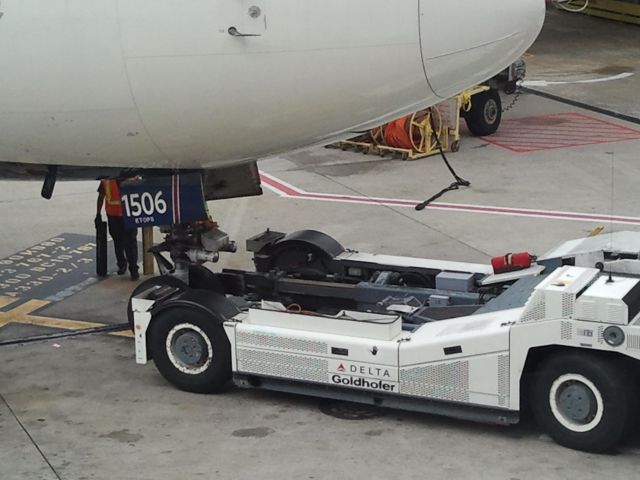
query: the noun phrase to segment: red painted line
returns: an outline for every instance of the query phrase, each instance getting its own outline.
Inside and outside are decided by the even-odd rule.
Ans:
[[[528,143],[534,144],[549,145],[564,145],[568,143],[575,143],[568,140],[564,141],[553,140],[547,139],[541,139],[524,137],[520,138],[514,137],[505,137],[492,137],[493,141],[509,144]]]
[[[563,148],[580,147],[594,145],[599,145],[607,143],[613,143],[610,141],[593,141],[589,142],[584,142],[573,144],[565,145],[557,147],[542,147],[537,150],[550,150]],[[491,140],[487,137],[480,137],[486,142],[506,149],[512,151],[520,153],[516,148],[512,148],[505,144],[501,144],[499,141]],[[623,140],[619,140],[616,142],[635,140],[637,139],[625,139]]]
[[[486,142],[495,146],[500,147],[515,153],[522,153],[517,149],[513,148],[505,144],[502,144],[496,141],[491,140],[486,137],[480,137]]]
[[[515,137],[538,138],[545,138],[562,139],[578,137],[586,137],[586,135],[579,135],[559,133],[549,132],[536,132],[517,130],[502,130],[493,135],[497,138],[508,138]],[[604,135],[602,134],[596,134],[599,135]]]
[[[589,137],[584,137],[568,136],[564,138],[559,137],[541,136],[513,135],[502,135],[494,135],[491,137],[505,142],[518,141],[524,141],[543,142],[559,144],[583,142],[588,142],[609,143],[613,139],[620,141],[636,140],[636,139],[621,137],[599,137],[595,136]]]
[[[545,130],[541,130],[537,131],[525,129],[501,129],[497,135],[515,135],[538,136],[561,137],[584,137],[588,138],[592,136],[596,136],[600,137],[607,136],[612,136],[626,138],[640,138],[640,135],[633,135],[622,132],[595,132],[591,131],[585,132],[577,132],[573,131],[569,132]]]
[[[172,177],[173,185],[173,210],[174,223],[177,224],[181,223],[180,200],[180,176],[181,175],[177,174]]]
[[[501,135],[513,135],[518,134],[523,135],[546,136],[551,136],[555,137],[559,136],[566,137],[588,137],[595,136],[600,137],[607,136],[611,136],[627,138],[640,138],[640,134],[633,134],[625,132],[615,131],[608,131],[610,132],[587,130],[583,131],[569,130],[565,131],[557,130],[537,130],[525,129],[509,128],[503,129],[501,128],[498,134]]]
[[[615,131],[613,130],[609,132],[588,130],[583,132],[552,130],[536,130],[511,128],[503,129],[501,128],[498,134],[501,135],[505,134],[509,135],[518,134],[548,136],[578,136],[582,137],[597,136],[618,136],[626,138],[640,138],[640,134],[633,134],[625,132]]]
[[[173,174],[172,179],[172,198],[173,218],[173,222],[174,224],[178,224],[177,211],[178,213],[177,200],[178,195],[177,192],[177,185],[176,187],[177,176]]]
[[[553,142],[541,140],[542,141],[529,140],[525,139],[519,140],[511,140],[495,139],[491,141],[498,143],[509,145],[515,147],[526,145],[527,146],[533,146],[545,148],[567,147],[572,146],[581,146],[587,144],[599,144],[602,142],[594,141],[588,141],[558,142]]]
[[[527,121],[531,119],[538,119],[542,120],[550,118],[557,118],[555,117],[567,118],[571,121],[589,123],[598,123],[610,125],[619,128],[626,129],[632,131],[638,131],[624,125],[617,124],[607,120],[589,115],[579,112],[562,112],[560,113],[542,115],[531,117],[524,117],[508,120],[511,121]]]
[[[632,131],[628,131],[622,128],[616,126],[612,126],[594,123],[595,124],[577,123],[565,123],[565,124],[553,126],[545,127],[547,128],[562,129],[570,129],[582,131],[603,131],[608,132],[612,131],[621,132],[631,135],[631,134],[639,136],[640,132]]]
[[[613,129],[640,135],[640,131],[632,128],[599,118],[576,112],[562,113],[506,120],[503,124],[504,126],[519,125],[519,128],[556,128],[560,129],[570,127],[581,127],[593,129],[594,127],[601,128]],[[542,122],[546,119],[559,118],[557,117],[568,119],[566,123],[556,125],[532,124],[531,122]]]
[[[631,134],[639,134],[633,131],[629,132],[623,129],[617,127],[606,125],[600,125],[596,124],[592,125],[586,125],[583,123],[577,123],[567,122],[555,125],[534,123],[524,122],[516,122],[508,120],[505,120],[502,125],[508,128],[528,128],[536,130],[557,130],[574,128],[583,129],[599,130],[601,129],[605,131],[622,131]]]
[[[487,142],[503,148],[514,150],[518,150],[524,148],[531,148],[535,150],[548,150],[561,148],[565,148],[576,147],[584,145],[584,143],[576,143],[552,144],[548,142],[538,144],[531,142],[510,142],[504,141],[504,142],[499,139],[492,139],[482,138]]]
[[[572,121],[565,122],[554,124],[548,124],[540,123],[540,120],[531,121],[528,119],[523,120],[505,120],[504,124],[508,126],[520,126],[525,128],[542,129],[560,129],[573,127],[578,128],[583,128],[611,130],[621,130],[626,132],[626,130],[617,126],[599,123],[576,122]],[[627,133],[639,133],[635,131],[631,131]]]
[[[612,139],[629,140],[640,139],[640,137],[631,137],[620,135],[601,134],[587,135],[565,135],[561,134],[557,135],[547,134],[549,133],[541,134],[532,134],[528,132],[501,132],[493,136],[496,138],[503,139],[520,139],[520,138],[536,140],[565,141],[581,141],[602,140],[606,141]]]
[[[496,145],[518,153],[537,152],[543,152],[552,150],[556,150],[568,148],[577,148],[585,146],[584,144],[580,144],[557,146],[539,147],[525,146],[518,146],[510,148],[503,145],[496,144]]]
[[[554,145],[563,146],[568,144],[575,143],[575,141],[571,142],[567,140],[568,141],[563,142],[557,141],[552,141],[545,139],[523,138],[519,139],[514,137],[515,138],[510,138],[496,137],[493,141],[511,145],[523,144],[540,145],[545,146],[550,145]]]
[[[640,225],[640,217],[618,216],[613,216],[602,214],[594,214],[575,212],[568,212],[517,208],[434,202],[427,207],[428,209],[454,211],[466,213],[474,213],[554,219],[562,220],[596,222],[610,222],[622,224]],[[261,179],[263,184],[276,193],[283,197],[333,202],[352,203],[385,206],[413,207],[420,202],[413,200],[408,200],[336,194],[307,192],[301,189],[288,184],[267,173],[261,172]]]
[[[286,185],[281,182],[275,177],[269,176],[263,172],[260,173],[260,178],[262,182],[289,196],[297,196],[303,192],[294,188],[296,187],[290,187]]]
[[[606,143],[612,143],[610,142],[606,142],[592,141],[590,142],[583,142],[577,143],[570,145],[565,146],[568,147],[581,147],[593,145],[600,145]],[[558,147],[552,147],[552,149],[555,148],[560,148]],[[621,142],[627,140],[620,140]]]
[[[626,126],[614,123],[610,121],[598,118],[592,117],[588,115],[581,113],[576,112],[572,114],[574,115],[593,120],[596,120],[601,123],[609,125],[632,132],[639,134],[640,134],[640,131]]]
[[[504,145],[508,145],[517,148],[524,146],[529,146],[537,148],[563,148],[574,146],[580,146],[585,144],[585,142],[569,142],[561,143],[557,142],[539,141],[529,141],[525,140],[517,141],[506,141],[500,139],[496,140],[493,140],[493,142]]]

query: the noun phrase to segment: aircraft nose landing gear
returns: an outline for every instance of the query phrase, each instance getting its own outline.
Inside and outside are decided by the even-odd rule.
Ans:
[[[217,275],[202,264],[209,262],[218,262],[220,252],[236,252],[237,244],[211,220],[189,224],[173,225],[161,228],[161,232],[165,234],[164,241],[150,249],[158,266],[160,275],[148,279],[139,284],[132,292],[129,299],[127,309],[128,322],[132,330],[134,323],[131,299],[142,292],[153,288],[168,287],[182,291],[189,289],[209,290],[224,293],[224,288]],[[169,253],[170,261],[164,254]]]
[[[229,235],[219,229],[217,223],[210,221],[187,224],[173,225],[161,228],[161,232],[165,234],[164,241],[150,250],[156,260],[161,275],[170,275],[193,287],[192,276],[203,276],[202,270],[194,267],[201,267],[203,263],[219,261],[219,252],[234,252],[238,249],[236,243],[229,239]],[[169,253],[171,262],[164,256],[163,252]]]
[[[221,251],[232,252],[236,251],[236,244],[210,219],[206,201],[224,197],[218,192],[224,187],[224,181],[196,172],[185,172],[168,176],[132,177],[120,183],[125,224],[126,228],[137,228],[157,226],[164,235],[164,241],[150,250],[156,260],[161,275],[170,275],[190,286],[191,267],[200,266],[206,262],[216,262]],[[164,253],[168,253],[169,258],[165,257]],[[234,196],[226,194],[225,198]]]

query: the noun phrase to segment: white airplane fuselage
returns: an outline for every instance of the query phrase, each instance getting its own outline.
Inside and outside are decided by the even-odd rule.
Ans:
[[[496,74],[524,53],[536,38],[544,20],[545,0],[0,0],[0,161],[31,164],[156,168],[214,168],[339,138],[436,103]],[[256,36],[232,36],[229,28]]]

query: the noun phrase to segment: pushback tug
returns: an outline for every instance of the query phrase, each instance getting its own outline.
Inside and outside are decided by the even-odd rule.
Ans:
[[[344,249],[336,240],[317,231],[301,231],[289,235],[267,231],[247,241],[247,249],[253,252],[256,271],[224,270],[216,275],[202,266],[190,266],[190,283],[165,274],[142,283],[131,298],[129,315],[134,326],[137,363],[144,364],[152,358],[161,374],[176,387],[193,392],[219,392],[231,380],[242,388],[260,388],[436,414],[499,424],[516,424],[526,406],[541,426],[559,444],[584,451],[605,451],[616,445],[637,421],[640,361],[640,232],[622,232],[566,242],[537,260],[527,254],[496,259],[493,267],[487,265],[359,253]]]

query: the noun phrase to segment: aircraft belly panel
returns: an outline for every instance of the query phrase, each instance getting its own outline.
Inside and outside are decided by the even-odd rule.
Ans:
[[[169,160],[160,153],[146,134],[140,121],[137,110],[123,110],[83,112],[0,114],[0,161],[26,163],[39,163],[63,165],[78,165],[99,167],[135,164],[139,167],[157,168],[171,166]]]
[[[181,0],[153,1],[154,8],[143,8],[144,2],[130,2],[122,0],[120,4],[123,43],[131,85],[144,123],[155,142],[178,166],[219,166],[233,161],[259,157],[333,139],[372,122],[378,124],[418,109],[436,99],[425,80],[421,64],[416,1],[406,1],[398,3],[381,0],[302,2],[296,0],[237,2],[195,0],[187,13]],[[228,35],[230,25],[244,33],[261,36],[241,38]]]
[[[0,161],[15,162],[97,166],[124,165],[143,165],[154,166],[166,160],[146,134],[129,87],[121,46],[117,11],[113,0],[3,0],[0,22],[0,43],[7,46],[0,56]]]
[[[406,46],[382,46],[363,49],[322,50],[311,52],[286,52],[269,54],[129,59],[128,68],[138,107],[148,130],[162,150],[182,166],[204,163],[209,166],[228,160],[257,157],[319,142],[375,119],[382,123],[390,111],[393,118],[417,109],[424,103],[432,101],[434,97],[427,88],[422,70],[416,68],[412,76],[407,75]],[[369,58],[379,56],[388,58],[385,68],[372,72]]]

